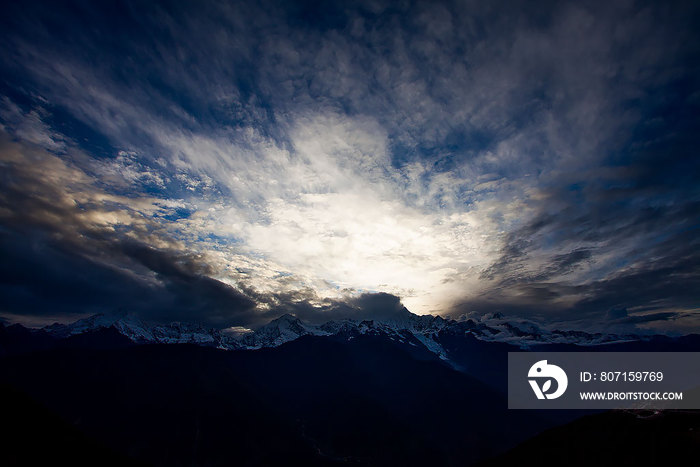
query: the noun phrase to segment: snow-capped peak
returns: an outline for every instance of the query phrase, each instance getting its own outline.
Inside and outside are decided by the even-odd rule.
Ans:
[[[57,337],[66,337],[80,334],[105,328],[114,327],[129,338],[128,333],[132,333],[135,335],[141,334],[147,327],[139,318],[132,314],[121,311],[108,314],[96,314],[67,325],[56,323],[43,329]]]
[[[240,341],[243,346],[252,349],[264,347],[275,347],[298,338],[305,335],[329,335],[329,333],[319,327],[306,324],[296,317],[290,314],[286,314],[273,320],[253,333],[242,336]]]
[[[331,321],[318,325],[309,324],[290,314],[280,316],[253,332],[241,334],[234,334],[193,324],[176,322],[165,325],[146,323],[133,314],[127,313],[100,314],[85,318],[68,325],[55,324],[44,328],[48,333],[60,338],[111,327],[136,343],[189,343],[226,349],[257,349],[267,347],[276,347],[304,336],[334,336],[351,339],[359,335],[382,335],[394,341],[421,345],[445,360],[448,356],[440,342],[443,335],[460,336],[470,335],[479,340],[505,342],[524,347],[547,343],[573,343],[583,345],[593,345],[639,339],[637,336],[624,336],[576,331],[551,330],[532,321],[521,319],[509,320],[500,313],[458,320],[446,319],[438,316],[413,314],[405,309],[391,317],[378,320],[357,320],[347,319]]]
[[[44,328],[51,335],[60,338],[91,332],[106,328],[113,328],[136,343],[189,343],[229,349],[237,347],[235,343],[215,329],[208,329],[198,325],[189,323],[174,322],[166,325],[158,324],[148,324],[140,319],[135,314],[122,311],[108,314],[97,314],[66,325],[57,323]]]

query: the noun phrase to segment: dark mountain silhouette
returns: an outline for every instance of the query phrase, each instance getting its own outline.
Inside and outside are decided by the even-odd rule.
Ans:
[[[535,459],[546,459],[547,465],[585,466],[652,466],[697,465],[700,446],[700,411],[676,411],[644,412],[612,411],[601,414],[586,416],[567,425],[551,429],[525,442],[501,456],[479,464],[480,467],[495,467],[521,465],[530,465]]]
[[[18,324],[5,326],[0,322],[0,357],[7,355],[18,354],[50,349],[55,347],[57,343],[57,339],[53,337],[48,333],[42,330],[30,330]]]
[[[87,458],[115,459],[161,466],[198,465],[427,465],[436,466],[469,465],[480,461],[528,463],[527,442],[504,455],[505,451],[545,430],[587,414],[580,411],[508,411],[505,398],[507,353],[521,348],[508,343],[481,340],[469,333],[456,332],[454,327],[436,332],[425,346],[420,336],[393,326],[388,333],[368,325],[372,332],[360,333],[352,326],[324,336],[305,334],[279,345],[251,350],[221,350],[208,345],[188,344],[137,344],[117,326],[90,327],[76,334],[30,331],[19,326],[0,327],[0,383],[5,385],[16,408],[13,425],[22,419],[23,406],[39,407],[53,419],[43,437],[63,440],[61,446],[82,446]],[[698,350],[697,335],[683,338],[653,337],[638,341],[584,347],[561,343],[537,345],[533,350]],[[640,430],[655,440],[655,425],[625,425],[619,414],[584,418],[585,424],[563,426],[561,434],[595,440],[595,425]],[[13,459],[32,459],[31,440],[25,429],[22,441],[15,444]],[[541,436],[558,436],[556,429],[531,440],[535,443],[550,442]],[[618,440],[621,447],[636,449],[631,437]],[[164,336],[180,339],[170,326]],[[432,341],[441,345],[439,354],[431,350]],[[277,340],[276,327],[264,331]],[[177,331],[192,332],[192,327],[178,326]]]
[[[544,422],[524,412],[508,412],[504,398],[473,378],[441,364],[418,360],[380,337],[364,336],[345,343],[311,335],[276,348],[253,351],[224,351],[189,345],[151,345],[109,350],[59,349],[0,359],[1,380],[60,414],[65,420],[119,452],[154,465],[397,465],[463,465],[495,454],[547,426]]]
[[[12,466],[67,465],[78,467],[92,467],[98,465],[106,467],[139,466],[144,465],[114,450],[108,448],[83,432],[25,394],[5,385],[0,385],[0,397],[3,402],[2,420],[3,432],[0,453],[0,465]]]

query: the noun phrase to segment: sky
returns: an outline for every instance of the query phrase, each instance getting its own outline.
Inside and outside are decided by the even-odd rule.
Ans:
[[[315,322],[338,318],[379,316],[406,307],[414,313],[477,317],[496,312],[581,329],[631,328],[676,333],[700,331],[700,162],[700,5],[696,2],[605,1],[549,2],[255,1],[148,2],[94,1],[4,2],[0,11],[0,320],[37,325],[122,309],[153,321],[193,321],[216,327],[258,326],[286,312]]]

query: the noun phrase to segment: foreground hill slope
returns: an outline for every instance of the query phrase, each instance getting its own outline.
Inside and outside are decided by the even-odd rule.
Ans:
[[[322,337],[308,336],[273,349],[253,351],[224,351],[192,345],[148,345],[109,350],[56,349],[0,359],[0,381],[33,398],[110,448],[151,465],[464,465],[496,454],[541,430],[546,424],[527,413],[507,412],[505,400],[479,381],[436,361],[422,361],[379,337],[362,336],[345,343]]]
[[[545,456],[549,465],[583,466],[654,466],[697,465],[700,451],[700,411],[678,411],[644,412],[612,411],[601,414],[586,416],[567,425],[551,429],[525,442],[503,455],[479,464],[480,467],[501,467],[519,465],[529,465],[533,459]]]

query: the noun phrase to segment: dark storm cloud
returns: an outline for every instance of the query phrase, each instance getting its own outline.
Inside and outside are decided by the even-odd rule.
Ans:
[[[114,263],[124,263],[127,258],[153,266],[153,260],[157,261],[157,266],[152,270],[155,277],[151,280],[84,257],[77,251],[66,251],[65,245],[36,236],[32,238],[4,233],[0,241],[4,260],[0,272],[2,296],[0,303],[4,312],[17,316],[40,318],[44,315],[55,319],[63,313],[73,315],[129,310],[147,320],[197,322],[218,326],[247,324],[251,317],[251,310],[255,304],[252,300],[226,284],[206,276],[184,270],[181,263],[187,259],[141,245],[137,254],[124,257],[116,255],[104,259]],[[142,268],[141,274],[146,275],[148,270]],[[133,250],[135,245],[130,245],[126,250]],[[140,269],[131,264],[132,269]]]
[[[179,320],[221,325],[240,324],[248,321],[255,302],[229,285],[208,276],[212,272],[200,255],[178,250],[176,242],[162,237],[159,243],[165,245],[159,249],[149,246],[159,235],[155,221],[145,219],[138,211],[138,202],[106,194],[82,172],[41,149],[10,142],[5,134],[1,136],[0,148],[3,171],[0,181],[0,206],[2,210],[3,229],[0,233],[0,247],[3,259],[0,271],[1,307],[4,313],[33,316],[104,312],[119,309],[132,310],[147,319],[164,321]],[[116,225],[104,224],[95,213],[101,211],[104,216],[119,215],[122,220]],[[119,224],[127,227],[130,222],[134,228],[126,235],[118,231]]]
[[[249,322],[253,327],[261,325],[283,314],[291,314],[306,322],[317,324],[322,324],[331,320],[343,320],[347,319],[359,321],[368,320],[405,320],[409,312],[402,303],[400,297],[385,293],[366,293],[340,300],[332,299],[321,300],[312,290],[299,292],[284,294],[271,294],[255,297],[260,301],[270,305],[269,310],[257,316],[257,321]]]
[[[477,299],[463,302],[457,309],[457,314],[470,310],[491,310],[520,315],[537,315],[546,319],[570,319],[576,318],[593,320],[602,315],[612,323],[639,323],[676,317],[691,317],[690,312],[660,312],[643,318],[637,317],[619,320],[627,316],[626,309],[650,307],[693,310],[697,307],[700,282],[700,256],[697,252],[700,246],[695,231],[675,234],[644,251],[631,251],[631,264],[613,271],[605,277],[582,285],[573,285],[562,282],[537,282],[522,273],[522,269],[510,268],[510,276]]]
[[[557,192],[538,207],[543,213],[521,228],[509,234],[501,256],[482,276],[494,284],[494,295],[506,288],[513,291],[517,300],[525,297],[544,310],[547,303],[554,305],[568,295],[576,298],[576,303],[565,303],[571,313],[586,314],[603,312],[611,307],[630,307],[653,303],[693,308],[698,303],[700,280],[700,242],[697,235],[700,216],[700,193],[695,182],[698,171],[697,156],[690,157],[696,146],[690,145],[682,150],[683,158],[660,153],[657,159],[647,161],[657,169],[647,168],[638,172],[644,176],[629,176],[618,179],[626,188],[613,188],[593,179],[589,187],[573,195],[564,191]],[[567,275],[583,264],[588,264],[588,271],[581,272],[586,284],[563,288],[577,283],[568,281]],[[608,255],[617,258],[611,264],[596,268],[595,259]],[[559,251],[573,248],[569,253],[553,254],[542,245],[554,245]],[[647,176],[649,170],[656,170],[658,177],[653,179]],[[676,172],[678,176],[666,178],[668,172]]]
[[[252,299],[228,285],[207,275],[208,271],[201,258],[191,255],[176,254],[155,249],[146,245],[125,242],[119,245],[126,256],[136,261],[155,273],[165,290],[166,303],[159,306],[140,306],[145,312],[160,320],[169,320],[196,321],[219,325],[234,324],[246,324],[251,318],[253,309],[256,304]]]
[[[636,324],[649,323],[659,321],[666,321],[676,319],[684,314],[665,312],[660,312],[637,316],[632,316],[612,321],[613,324]]]

